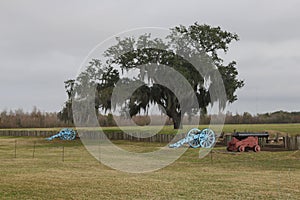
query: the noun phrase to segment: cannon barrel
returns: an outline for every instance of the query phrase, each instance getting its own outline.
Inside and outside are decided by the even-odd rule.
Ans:
[[[232,134],[233,137],[240,138],[245,138],[250,136],[255,137],[263,137],[268,138],[269,136],[268,132],[257,133],[249,132],[236,132]]]

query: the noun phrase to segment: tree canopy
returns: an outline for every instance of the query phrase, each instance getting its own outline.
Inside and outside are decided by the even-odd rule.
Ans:
[[[117,43],[106,50],[104,55],[107,60],[103,61],[96,58],[89,62],[89,66],[79,75],[75,81],[70,80],[65,82],[67,93],[69,98],[60,114],[61,116],[70,117],[71,107],[73,96],[84,98],[88,97],[87,88],[96,88],[92,101],[94,101],[96,114],[100,110],[106,112],[120,106],[127,110],[130,116],[136,115],[142,111],[147,112],[150,105],[159,105],[162,111],[173,120],[174,128],[177,129],[181,127],[181,120],[184,114],[190,115],[201,112],[203,114],[207,113],[207,106],[219,101],[219,106],[224,108],[227,103],[231,103],[237,100],[236,90],[244,86],[244,82],[237,78],[238,73],[235,60],[225,65],[223,59],[218,55],[222,51],[226,53],[231,42],[238,40],[238,35],[230,32],[224,31],[219,27],[212,27],[208,25],[200,25],[196,23],[188,27],[180,25],[170,29],[170,34],[165,38],[152,38],[150,34],[145,34],[138,37],[116,38]],[[174,90],[160,83],[163,78],[165,82],[174,83],[174,76],[172,70],[166,70],[165,66],[170,67],[181,74],[192,89],[193,95],[195,95],[196,102],[183,106],[180,101],[188,100],[192,94],[188,93],[187,89],[183,87],[176,88],[175,93],[179,93],[184,94],[181,100],[174,94]],[[113,91],[119,83],[131,85],[134,84],[140,86],[133,91],[132,95],[127,97],[120,102],[111,102]],[[217,80],[212,73],[205,73],[209,69],[203,69],[209,67],[211,71],[217,71],[221,76],[227,98],[223,99],[217,97],[211,94],[215,91],[210,90]],[[122,75],[132,69],[137,76],[134,78],[123,77]],[[199,69],[195,68],[193,61],[197,58],[196,63],[201,63],[202,69],[203,73],[199,73]],[[120,95],[123,91],[118,91]]]

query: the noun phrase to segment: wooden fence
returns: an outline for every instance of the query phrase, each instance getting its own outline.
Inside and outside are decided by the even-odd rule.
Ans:
[[[285,148],[287,148],[289,150],[300,150],[300,136],[286,136],[285,138],[284,136],[284,140]]]
[[[134,141],[149,142],[153,142],[168,143],[173,139],[175,135],[171,134],[157,134],[150,137],[147,137],[147,133],[141,134],[143,133],[131,133],[131,135],[121,132],[108,132],[110,133],[105,133],[106,137],[111,140],[125,140]],[[43,131],[37,130],[39,131],[29,130],[0,130],[0,136],[4,136],[25,137],[49,137],[53,135],[59,133],[56,131]],[[83,133],[87,138],[92,139],[101,139],[96,131],[84,131],[84,133]],[[185,137],[186,134],[177,134],[176,138],[180,139]]]
[[[36,130],[38,131],[32,130],[0,130],[0,136],[6,136],[23,137],[27,137],[25,136],[34,137],[49,137],[59,132],[55,131],[44,131]]]
[[[127,134],[122,132],[108,132],[110,133],[105,133],[106,137],[111,140],[127,140],[132,141],[149,142],[153,142],[168,143],[173,139],[175,135],[169,134],[157,134],[150,137],[147,137],[141,133],[133,133],[130,135]],[[57,131],[26,130],[0,130],[0,136],[4,136],[25,137],[27,136],[32,137],[49,137],[57,133]],[[285,148],[283,149],[294,150],[300,150],[300,136],[285,136],[283,139],[284,143],[283,147]],[[95,131],[85,131],[84,133],[88,138],[93,139],[99,138],[98,133],[97,135]],[[227,135],[224,137],[223,144],[225,145],[231,140],[231,136]],[[185,137],[186,134],[182,133],[184,134],[178,134],[175,139],[180,139]]]

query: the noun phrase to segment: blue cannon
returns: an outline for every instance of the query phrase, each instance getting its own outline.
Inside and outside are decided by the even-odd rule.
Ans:
[[[49,141],[50,141],[54,139],[55,138],[60,138],[62,140],[74,140],[76,137],[76,133],[73,129],[67,128],[63,128],[65,129],[61,129],[60,132],[48,138],[45,139]]]
[[[192,128],[187,134],[186,137],[173,144],[169,145],[170,148],[177,148],[185,144],[189,144],[190,147],[195,148],[201,147],[206,148],[212,148],[216,140],[216,138],[215,134],[212,130],[207,128],[202,130],[196,128]]]

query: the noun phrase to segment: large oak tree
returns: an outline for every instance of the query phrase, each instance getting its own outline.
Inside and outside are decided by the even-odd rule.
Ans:
[[[200,25],[196,23],[188,27],[182,25],[171,29],[170,34],[165,38],[156,38],[152,39],[150,34],[146,34],[142,35],[137,38],[130,37],[126,38],[117,38],[117,44],[112,46],[104,52],[106,60],[104,62],[97,59],[92,60],[86,70],[79,75],[71,89],[67,87],[68,96],[70,97],[60,115],[68,117],[72,115],[63,113],[71,112],[70,104],[72,96],[78,96],[85,97],[87,84],[96,89],[94,99],[96,113],[100,110],[106,112],[112,109],[116,108],[117,104],[112,105],[111,99],[113,90],[116,86],[117,82],[121,81],[123,84],[142,81],[149,82],[136,89],[123,105],[127,109],[130,116],[136,115],[142,111],[147,111],[150,105],[157,104],[166,115],[172,118],[175,129],[181,128],[181,121],[184,114],[200,113],[205,114],[207,111],[207,106],[218,101],[220,106],[224,108],[227,103],[231,103],[237,100],[236,90],[244,85],[244,82],[237,78],[238,73],[235,60],[226,65],[219,55],[221,51],[227,53],[230,42],[239,40],[237,34],[224,31],[219,27],[212,27],[208,25]],[[170,89],[159,83],[158,76],[161,74],[162,66],[167,66],[171,67],[183,75],[193,89],[195,95],[199,106],[182,106],[176,96]],[[226,99],[212,98],[210,87],[204,84],[208,77],[205,77],[188,61],[199,55],[204,55],[201,62],[206,62],[205,58],[209,57],[210,64],[214,65],[221,75],[225,87]],[[122,72],[135,69],[138,74],[137,79],[122,78]],[[209,77],[212,85],[216,79]],[[172,79],[172,77],[166,77],[166,79]],[[66,84],[70,85],[70,80]]]

